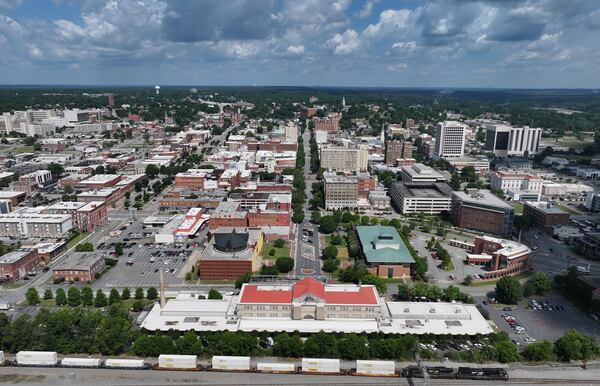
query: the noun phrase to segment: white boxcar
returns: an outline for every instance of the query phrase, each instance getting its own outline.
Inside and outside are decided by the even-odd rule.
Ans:
[[[110,368],[128,368],[141,369],[145,367],[144,360],[130,359],[106,359],[105,363],[105,367]]]
[[[56,352],[42,351],[21,351],[16,354],[16,360],[19,365],[32,366],[56,366],[58,363],[58,357]]]
[[[181,355],[161,354],[158,359],[158,368],[175,369],[197,369],[197,356],[193,355]]]
[[[391,376],[395,375],[395,361],[385,361],[363,360],[357,360],[356,362],[357,366],[356,371],[357,374],[367,375],[386,376]]]
[[[250,370],[250,357],[236,356],[212,356],[212,368],[216,370]]]
[[[263,372],[288,373],[295,372],[295,363],[266,363],[258,362],[257,365],[257,370]]]
[[[5,356],[3,351],[0,351],[0,365],[3,365],[5,361]]]
[[[63,358],[61,362],[61,366],[66,367],[100,367],[102,361],[98,358],[84,358],[66,357],[68,358]]]
[[[309,373],[340,373],[340,363],[339,359],[330,359],[308,358],[302,358],[302,371]]]

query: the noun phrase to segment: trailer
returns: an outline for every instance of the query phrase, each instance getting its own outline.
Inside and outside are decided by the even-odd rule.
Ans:
[[[258,362],[256,368],[258,372],[271,373],[279,373],[283,374],[288,373],[294,373],[297,371],[296,367],[294,363],[272,363]]]
[[[332,359],[310,358],[302,358],[302,372],[305,373],[328,374],[340,374],[340,363],[339,359]]]
[[[181,355],[165,354],[161,354],[158,359],[158,369],[177,370],[197,370],[197,356],[193,355]]]
[[[364,360],[356,360],[356,370],[354,375],[365,376],[399,376],[396,373],[395,361],[386,361]]]
[[[58,357],[57,352],[41,351],[19,351],[16,355],[16,361],[19,366],[58,366]]]
[[[4,351],[0,351],[0,366],[3,366],[5,363],[5,358]]]
[[[144,362],[146,361],[139,359],[126,359],[114,358],[110,358],[105,360],[105,367],[108,368],[134,369],[146,369],[150,367]]]
[[[100,358],[85,358],[67,357],[62,359],[61,363],[61,367],[85,368],[100,368],[102,363]]]
[[[223,370],[246,371],[250,371],[250,357],[238,356],[212,356],[212,370]]]

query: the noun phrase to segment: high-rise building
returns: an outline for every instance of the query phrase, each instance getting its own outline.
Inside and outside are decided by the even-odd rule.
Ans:
[[[466,132],[467,132],[468,126],[460,122],[454,121],[444,121],[438,125],[436,134],[435,153],[438,156],[442,158],[449,158],[462,157],[464,153]]]
[[[343,147],[327,146],[320,149],[320,156],[321,166],[326,169],[342,172],[352,172],[367,171],[368,161],[368,151],[366,147],[361,147],[351,148]]]
[[[108,94],[108,105],[112,107],[114,107],[115,103],[114,95],[112,94]]]
[[[486,125],[486,135],[485,150],[493,152],[495,156],[505,158],[509,156],[522,156],[526,153],[530,155],[539,153],[539,146],[542,133],[542,128],[532,128],[527,126],[521,127],[514,127],[504,124]]]
[[[399,140],[390,140],[386,142],[386,146],[385,161],[387,165],[392,166],[396,165],[396,161],[399,159],[405,159],[412,158],[412,143],[407,141]]]

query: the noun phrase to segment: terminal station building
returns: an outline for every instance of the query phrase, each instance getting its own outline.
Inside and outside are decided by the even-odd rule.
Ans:
[[[410,252],[394,227],[388,226],[374,225],[376,226],[357,226],[356,230],[361,247],[363,256],[369,272],[380,277],[389,278],[398,278],[409,277],[411,265],[415,262]]]
[[[339,284],[326,284],[313,278],[305,278],[298,281],[282,281],[244,284],[239,295],[226,296],[221,300],[200,299],[196,294],[181,294],[164,304],[156,303],[140,327],[150,331],[186,330],[207,331],[238,331],[297,332],[304,334],[319,332],[409,334],[468,335],[493,333],[492,329],[474,305],[439,302],[390,302],[381,297],[373,285]]]

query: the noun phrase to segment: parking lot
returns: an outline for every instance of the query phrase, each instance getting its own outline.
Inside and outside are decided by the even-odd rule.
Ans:
[[[484,273],[480,266],[472,266],[464,264],[466,257],[467,251],[463,249],[451,246],[442,241],[441,246],[446,249],[452,258],[455,269],[452,271],[446,271],[438,268],[440,261],[432,257],[432,252],[426,249],[427,241],[431,239],[432,235],[414,231],[410,241],[413,247],[420,256],[427,257],[429,266],[429,272],[436,280],[437,284],[454,284],[461,283],[465,276],[479,275]],[[449,278],[452,274],[453,279]]]
[[[184,280],[180,275],[180,271],[187,261],[193,250],[191,244],[188,249],[186,245],[163,245],[155,244],[147,240],[138,240],[140,241],[126,243],[129,248],[124,248],[123,255],[119,257],[119,261],[117,265],[110,270],[95,283],[95,287],[138,287],[159,286],[160,271],[162,270],[165,283],[169,284],[182,284]]]
[[[546,340],[553,341],[560,337],[569,329],[575,328],[579,332],[600,338],[599,334],[598,323],[578,309],[573,306],[560,294],[554,293],[547,296],[530,298],[524,300],[510,310],[504,310],[493,305],[486,306],[490,313],[490,317],[500,329],[507,332],[511,338],[516,340],[521,345],[526,344],[526,338],[530,337],[539,340]],[[507,317],[512,318],[517,325],[523,327],[520,334],[506,321]],[[535,299],[537,307],[533,308],[531,299]]]

